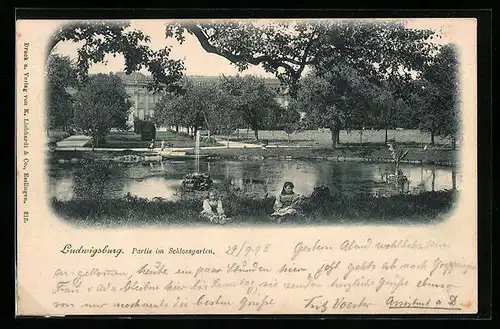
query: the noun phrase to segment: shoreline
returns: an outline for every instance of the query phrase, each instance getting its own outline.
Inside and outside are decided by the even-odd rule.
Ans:
[[[238,148],[216,147],[206,147],[200,149],[200,155],[206,157],[208,161],[226,160],[241,161],[288,160],[321,161],[371,163],[394,163],[389,151],[381,147],[374,146],[366,147],[355,147],[349,146],[335,149],[313,147],[261,148]],[[426,165],[436,165],[450,167],[459,167],[458,155],[459,150],[443,149],[437,149],[425,150],[413,148],[405,148],[410,150],[408,157],[399,163],[403,164]],[[47,154],[60,158],[77,159],[90,154],[94,154],[96,158],[100,156],[112,154],[121,155],[150,155],[159,151],[155,149],[154,151],[147,149],[110,149],[100,148],[92,152],[91,148],[84,147],[80,148],[57,149],[54,151],[48,151]],[[182,151],[189,155],[194,155],[194,148],[170,148],[164,150],[178,151]],[[179,159],[186,161],[194,161],[192,160]]]

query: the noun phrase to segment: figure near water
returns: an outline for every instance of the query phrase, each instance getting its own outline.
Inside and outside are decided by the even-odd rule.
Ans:
[[[203,202],[203,209],[201,215],[203,218],[215,223],[220,224],[225,224],[229,219],[225,214],[222,201],[219,195],[214,190],[208,191],[208,196]]]
[[[272,219],[276,220],[280,223],[284,220],[289,217],[301,215],[301,211],[300,207],[302,200],[302,196],[294,191],[294,184],[291,182],[285,182],[282,189],[281,193],[276,196],[275,201],[273,207],[274,212],[270,215]]]

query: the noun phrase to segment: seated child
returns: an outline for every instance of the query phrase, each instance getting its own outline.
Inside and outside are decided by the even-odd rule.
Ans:
[[[270,216],[280,222],[287,216],[294,216],[300,214],[300,208],[301,196],[293,191],[294,186],[292,182],[285,182],[282,190],[280,194],[276,197],[273,208],[274,208],[274,212]]]
[[[230,219],[226,217],[223,207],[222,202],[215,191],[209,191],[208,198],[203,201],[203,209],[201,213],[202,217],[213,222],[220,224],[224,224]]]

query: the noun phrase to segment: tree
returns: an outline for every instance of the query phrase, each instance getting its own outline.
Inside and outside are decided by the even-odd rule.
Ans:
[[[74,66],[69,57],[65,57],[57,55],[54,55],[49,58],[49,62],[47,66],[46,76],[47,86],[47,110],[48,128],[62,127],[66,131],[72,119],[73,115],[73,98],[68,89],[71,88],[75,88],[77,82],[76,71]]]
[[[371,113],[377,118],[372,121],[379,127],[383,127],[385,131],[385,143],[388,144],[388,129],[394,129],[396,125],[400,124],[403,126],[411,126],[411,118],[413,115],[410,111],[406,102],[400,97],[398,97],[398,93],[391,89],[390,85],[384,81],[381,87],[375,89],[376,94],[374,96],[373,100],[374,113]]]
[[[287,107],[282,107],[280,110],[278,119],[277,124],[278,128],[283,131],[287,134],[288,143],[290,144],[290,134],[295,132],[299,129],[300,113],[293,107],[289,106]]]
[[[92,148],[96,147],[105,137],[111,128],[127,129],[127,121],[129,112],[132,105],[121,78],[113,74],[98,74],[89,77],[87,81],[79,91],[76,96],[75,107],[75,125],[83,130],[88,132],[92,138]]]
[[[156,51],[149,48],[150,37],[137,30],[131,30],[129,22],[115,21],[78,21],[59,26],[47,46],[47,58],[60,42],[71,42],[80,43],[76,65],[80,81],[85,80],[91,63],[103,62],[106,54],[116,55],[123,54],[125,61],[125,70],[126,74],[146,68],[152,73],[153,81],[148,88],[158,90],[178,91],[178,87],[176,83],[182,76],[184,65],[182,60],[169,59],[171,48],[167,47]]]
[[[253,76],[238,76],[223,78],[221,85],[222,90],[230,96],[230,100],[239,113],[243,122],[249,126],[254,132],[257,142],[259,138],[258,132],[264,124],[264,119],[269,110],[276,107],[275,92],[266,86],[264,79]]]
[[[328,67],[334,64],[345,64],[371,75],[395,74],[401,69],[406,75],[412,70],[420,70],[435,47],[427,41],[436,35],[432,30],[416,29],[408,29],[404,23],[384,22],[336,21],[275,21],[264,25],[257,21],[205,21],[197,22],[175,23],[166,25],[166,38],[175,37],[181,44],[185,39],[185,32],[195,36],[205,51],[224,57],[232,63],[242,72],[251,65],[262,65],[266,71],[275,75],[282,82],[290,86],[292,95],[296,93],[297,85],[306,67]]]
[[[168,93],[162,96],[155,106],[154,113],[155,121],[157,125],[175,126],[178,133],[178,127],[184,125],[183,115],[184,113],[184,109],[182,106],[182,98],[179,94]]]
[[[229,147],[229,139],[232,132],[244,123],[241,114],[237,105],[232,102],[233,100],[232,96],[226,93],[222,85],[223,82],[220,78],[214,86],[216,88],[214,89],[210,99],[210,106],[208,106],[208,120],[210,123],[210,129],[215,131],[217,133],[225,134],[227,137],[227,147]]]
[[[366,121],[366,113],[367,105],[373,96],[373,87],[366,77],[362,76],[356,69],[345,65],[333,66],[330,71],[321,71],[313,70],[303,78],[299,87],[296,100],[293,102],[296,109],[301,109],[306,112],[305,119],[308,125],[314,125],[317,127],[327,127],[331,130],[332,138],[332,145],[337,148],[339,141],[339,134],[341,129],[351,129],[360,125],[360,122]]]
[[[222,128],[224,129],[228,127],[230,118],[234,123],[238,122],[231,113],[233,109],[226,95],[222,92],[218,81],[192,81],[185,79],[183,81],[183,92],[175,94],[171,93],[166,94],[160,101],[156,107],[155,114],[159,123],[167,125],[184,126],[192,129],[195,133],[200,127],[204,127],[209,130],[214,131]]]
[[[435,135],[439,135],[451,138],[454,148],[459,128],[460,102],[458,67],[459,63],[457,50],[455,44],[448,44],[443,46],[424,71],[421,86],[420,93],[422,100],[420,128],[431,133],[431,145],[434,145],[434,139]]]

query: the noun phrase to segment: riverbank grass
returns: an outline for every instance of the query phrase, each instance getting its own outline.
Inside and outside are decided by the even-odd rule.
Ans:
[[[341,195],[333,195],[319,188],[311,196],[304,199],[302,207],[304,215],[290,220],[296,224],[316,224],[383,223],[389,224],[402,222],[406,223],[425,224],[443,220],[453,209],[457,196],[457,191],[451,190],[435,192],[426,192],[416,195],[398,195],[382,198],[377,198],[366,195],[349,196]],[[75,200],[63,201],[53,199],[51,203],[55,214],[67,221],[78,225],[99,226],[122,226],[173,225],[187,226],[195,224],[216,225],[204,221],[200,216],[202,198],[183,199],[179,201],[150,200],[131,196],[118,199]],[[266,224],[279,224],[270,220],[269,213],[269,207],[273,200],[265,199],[257,199],[227,194],[224,203],[227,213],[233,220],[225,225]]]

